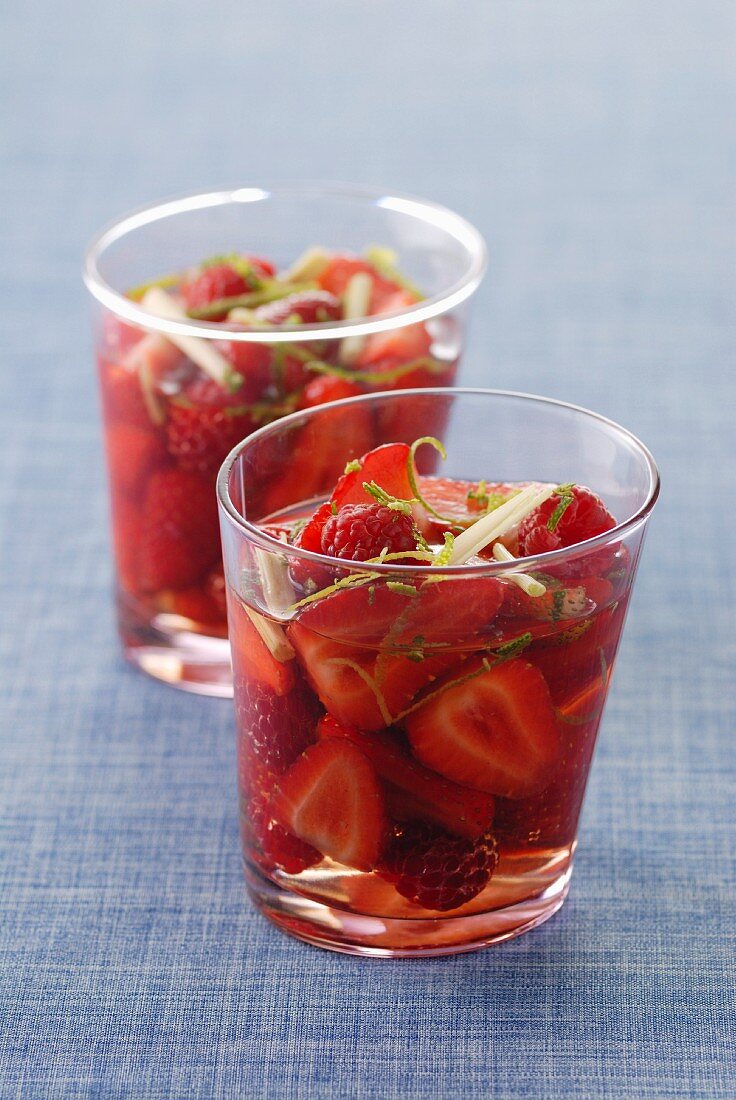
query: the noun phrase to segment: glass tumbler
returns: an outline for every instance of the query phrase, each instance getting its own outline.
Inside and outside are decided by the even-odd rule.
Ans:
[[[94,300],[94,331],[108,468],[119,629],[125,656],[152,676],[195,692],[224,696],[232,693],[224,588],[214,487],[218,468],[233,446],[257,428],[291,412],[354,393],[453,384],[462,347],[469,301],[485,270],[485,247],[477,231],[458,215],[433,203],[348,184],[299,183],[267,188],[248,187],[191,196],[142,209],[107,228],[89,245],[83,275]],[[320,491],[332,458],[328,444],[304,475],[306,496]],[[361,421],[346,447],[360,455],[374,444],[373,426]],[[210,299],[191,305],[194,271],[202,276]]]
[[[234,674],[241,834],[248,891],[262,912],[285,931],[313,944],[340,951],[375,956],[437,955],[470,950],[520,934],[546,920],[561,907],[568,891],[586,783],[647,523],[659,491],[658,471],[648,450],[624,428],[585,409],[538,397],[496,391],[434,389],[372,394],[293,414],[256,432],[233,450],[219,473],[218,491]],[[291,544],[294,533],[333,492],[336,467],[360,480],[353,438],[359,424],[369,426],[375,444],[395,444],[397,424],[421,435],[441,435],[448,457],[440,464],[432,447],[418,449],[414,486],[440,510],[498,483],[578,483],[599,494],[616,526],[582,543],[520,559],[508,554],[455,565],[342,560]],[[302,479],[301,470],[320,467],[322,479]],[[384,458],[369,471],[378,484]]]

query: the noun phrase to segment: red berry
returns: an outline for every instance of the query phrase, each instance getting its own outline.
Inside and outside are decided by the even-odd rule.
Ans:
[[[339,319],[342,313],[342,307],[338,298],[323,289],[292,294],[260,307],[255,311],[259,319],[273,325],[279,325],[287,323],[300,324],[314,324]]]
[[[239,679],[236,685],[236,715],[241,738],[245,739],[249,751],[262,767],[273,776],[282,776],[301,754],[316,738],[315,729],[321,710],[312,692],[299,682],[288,694],[279,695],[268,686],[256,680]]]
[[[598,496],[584,486],[574,485],[567,495],[556,493],[526,517],[519,525],[518,538],[519,556],[530,556],[573,546],[592,538],[613,528],[617,523]],[[580,563],[571,562],[567,571],[571,575],[581,575],[580,570],[584,573],[592,573],[589,556]],[[555,523],[552,516],[564,504],[566,495],[569,502]]]
[[[165,449],[159,437],[151,431],[149,421],[149,431],[132,424],[111,424],[107,431],[106,440],[110,481],[113,492],[122,492],[133,498],[137,497],[143,489],[149,473],[157,466],[166,461]]]
[[[132,424],[144,429],[150,430],[152,426],[151,418],[145,403],[137,371],[100,361],[101,377],[101,388],[103,412],[107,421],[118,421]]]
[[[186,404],[170,403],[166,432],[169,450],[182,469],[213,477],[232,448],[254,429],[254,421],[244,405],[240,393],[230,394],[211,379],[199,378],[185,388],[183,395]]]
[[[377,871],[383,878],[394,884],[400,894],[426,909],[446,911],[462,906],[478,895],[486,886],[498,864],[498,848],[493,834],[487,831],[476,842],[450,836],[429,826],[410,823],[406,825],[394,825],[392,841]]]
[[[182,285],[182,292],[187,310],[195,310],[204,307],[217,300],[246,294],[250,288],[247,280],[228,264],[218,264],[203,269],[192,281]],[[226,310],[214,317],[210,316],[208,320],[219,320],[226,316]]]
[[[336,557],[358,561],[364,561],[378,556],[384,549],[391,554],[417,550],[417,537],[412,516],[377,503],[347,505],[328,518],[323,528],[321,538],[321,553]]]
[[[321,375],[310,380],[305,386],[302,393],[299,405],[301,409],[313,407],[333,401],[358,395],[362,392],[357,384],[341,377],[328,375]]]
[[[246,741],[241,738],[238,743],[238,768],[242,816],[243,839],[247,850],[270,872],[274,866],[294,875],[321,861],[322,855],[319,851],[287,830],[283,823],[276,818],[272,804],[272,778],[254,761]]]
[[[140,581],[143,588],[154,591],[161,588],[185,588],[198,583],[204,572],[216,562],[220,554],[218,521],[214,487],[197,474],[177,469],[165,469],[154,472],[149,481],[144,500],[139,558]]]

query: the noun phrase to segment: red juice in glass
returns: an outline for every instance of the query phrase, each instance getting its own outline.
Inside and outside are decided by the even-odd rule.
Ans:
[[[298,474],[308,455],[295,448],[291,471],[293,502],[267,513],[261,483],[292,425],[261,433],[229,457],[219,483],[235,685],[241,830],[248,886],[259,907],[281,927],[310,942],[339,950],[378,955],[439,954],[467,950],[518,934],[553,915],[566,896],[587,778],[647,519],[657,493],[656,471],[646,450],[622,429],[582,410],[516,394],[437,390],[377,396],[333,407],[346,421],[370,408],[445,427],[450,476],[437,476],[438,440],[388,441],[346,464],[344,475],[313,500],[299,499]],[[517,439],[516,453],[497,471],[489,467],[482,442],[492,426],[492,439]],[[607,473],[590,456],[616,443],[623,456]],[[537,447],[519,445],[519,426],[526,420],[540,432]],[[539,459],[542,478],[534,479],[528,464]],[[320,410],[305,417],[319,430]]]

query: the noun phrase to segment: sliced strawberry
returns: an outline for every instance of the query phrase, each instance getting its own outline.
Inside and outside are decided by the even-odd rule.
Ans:
[[[236,377],[232,380],[237,384],[230,396],[219,387],[223,400],[219,403],[224,404],[229,403],[224,399],[229,396],[233,397],[232,404],[245,404],[262,402],[268,399],[269,388],[274,384],[275,373],[272,361],[272,350],[268,345],[242,341],[217,341],[214,346],[231,363]]]
[[[141,534],[141,517],[138,505],[120,494],[111,493],[111,503],[112,535],[119,583],[124,590],[131,594],[135,594],[138,587],[138,552]]]
[[[600,682],[601,669],[613,667],[626,611],[625,603],[619,603],[591,617],[572,624],[567,623],[567,629],[545,639],[535,647],[531,660],[543,673],[549,686],[553,702],[557,707],[565,706],[590,684]]]
[[[287,694],[293,686],[296,678],[295,660],[277,660],[267,646],[242,604],[231,597],[229,604],[229,634],[235,675],[243,680],[252,680],[269,687],[278,697]]]
[[[134,499],[139,498],[152,471],[167,462],[166,450],[159,436],[150,430],[141,428],[132,424],[110,424],[106,434],[106,442],[110,482],[114,492],[119,491]]]
[[[338,480],[331,497],[331,501],[338,509],[348,504],[367,503],[373,500],[363,487],[364,482],[375,482],[390,495],[402,499],[412,499],[413,493],[408,475],[409,446],[404,443],[393,443],[380,446],[362,455],[357,469],[347,472]]]
[[[393,361],[396,365],[429,356],[432,342],[425,325],[418,322],[368,336],[357,361],[358,365],[361,369],[366,369],[382,361]],[[403,289],[383,300],[380,310],[371,310],[375,313],[393,313],[406,309],[416,301],[416,297]]]
[[[407,717],[406,726],[413,751],[424,764],[459,783],[466,784],[506,797],[520,797],[534,793],[548,783],[559,756],[559,735],[548,687],[541,673],[526,661],[516,658],[485,670],[480,662],[463,671],[465,676],[474,671],[478,674],[453,685],[451,679],[441,686],[445,689]]]
[[[331,739],[312,746],[306,750],[284,777],[273,801],[275,812],[294,834],[337,862],[364,871],[373,870],[379,858],[387,835],[387,823],[383,796],[374,769],[360,750],[348,741]]]
[[[420,820],[434,823],[456,835],[474,839],[482,834],[490,827],[493,818],[494,802],[492,795],[456,784],[421,765],[410,756],[398,735],[390,732],[364,733],[353,727],[340,724],[327,714],[317,725],[317,737],[322,740],[332,737],[340,737],[349,740],[363,752],[387,787],[386,793],[392,814],[399,820]]]
[[[321,375],[311,379],[305,385],[298,405],[302,409],[313,407],[329,402],[360,395],[362,391],[357,384],[341,377],[329,375]]]
[[[335,255],[316,279],[322,288],[339,298],[343,296],[350,281],[355,274],[366,273],[370,275],[373,282],[373,291],[369,308],[371,314],[383,311],[384,303],[401,290],[398,284],[381,276],[371,264],[357,257],[346,255]]]
[[[182,284],[181,291],[188,311],[197,310],[213,302],[245,294],[251,288],[247,279],[227,263],[212,264],[203,269],[190,281]],[[228,314],[226,309],[214,316],[210,316],[209,320],[221,320]]]
[[[311,631],[297,622],[293,622],[288,629],[289,640],[294,647],[306,676],[325,708],[340,721],[365,729],[376,730],[389,724],[390,715],[373,678],[374,656],[368,651],[342,645]]]
[[[100,360],[100,370],[102,405],[106,422],[122,422],[133,425],[150,432],[153,428],[151,417],[145,402],[138,372]]]
[[[318,599],[302,608],[299,614],[300,625],[326,637],[336,644],[362,645],[377,647],[415,597],[402,590],[396,591],[380,581],[353,587],[347,587],[332,594]]]

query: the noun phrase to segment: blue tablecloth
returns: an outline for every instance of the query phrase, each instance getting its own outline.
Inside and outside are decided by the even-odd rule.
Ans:
[[[0,1096],[5,1097],[526,1097],[734,1097],[734,945],[734,387],[736,7],[727,0],[500,2],[328,2],[102,4],[40,2],[7,6],[2,27],[4,134],[2,301],[0,820]],[[100,223],[148,199],[224,183],[304,176],[362,180],[435,197],[467,214],[487,235],[491,256],[464,372],[468,382],[541,392],[587,405],[627,424],[650,445],[661,465],[665,490],[651,529],[589,791],[572,893],[562,913],[537,932],[493,950],[448,960],[368,962],[323,953],[290,941],[255,914],[243,896],[236,824],[231,705],[187,696],[134,674],[120,660],[114,633],[99,426],[78,266],[83,245]]]

